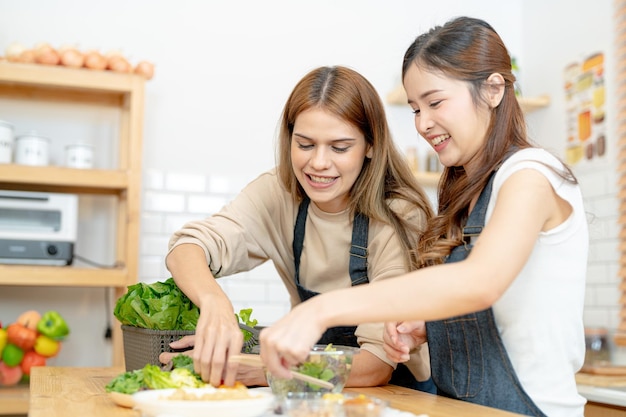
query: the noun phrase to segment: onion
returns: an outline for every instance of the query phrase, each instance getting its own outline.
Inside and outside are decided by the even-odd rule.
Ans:
[[[105,57],[96,50],[92,50],[85,53],[84,60],[84,66],[87,68],[97,70],[102,70],[106,69],[107,65],[107,61]]]
[[[117,72],[128,73],[132,72],[132,68],[126,58],[120,55],[113,55],[108,58],[107,65],[107,69]]]
[[[8,61],[13,62],[19,62],[19,58],[20,56],[26,49],[21,43],[15,42],[9,45],[5,50],[6,57]]]
[[[25,63],[35,63],[35,53],[33,50],[27,49],[23,51],[22,51],[18,57],[16,62]]]
[[[154,74],[154,64],[150,62],[146,61],[140,61],[136,66],[134,70],[134,74],[138,74],[143,76],[148,80],[152,79],[152,78]]]
[[[79,68],[83,66],[85,61],[85,56],[79,51],[76,48],[69,46],[63,47],[59,50],[60,56],[60,63],[65,66],[75,68]]]
[[[40,64],[51,65],[59,65],[60,59],[58,52],[48,44],[43,43],[37,46],[34,52],[35,62]]]

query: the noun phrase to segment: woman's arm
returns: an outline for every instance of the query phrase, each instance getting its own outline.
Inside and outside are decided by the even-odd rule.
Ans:
[[[236,376],[237,364],[233,363],[227,363],[227,356],[240,353],[243,343],[243,335],[239,328],[232,304],[215,279],[208,266],[204,251],[200,246],[193,244],[181,244],[173,249],[168,255],[166,259],[167,266],[178,286],[200,309],[200,315],[196,329],[194,350],[192,354],[195,369],[203,378],[214,386],[218,386],[223,382],[228,385],[234,385]]]
[[[294,308],[291,313],[261,333],[262,356],[269,369],[278,375],[289,376],[287,367],[304,359],[310,347],[326,328],[341,325],[351,325],[364,322],[415,320],[435,320],[489,308],[506,290],[521,270],[529,257],[540,232],[555,226],[566,219],[571,209],[554,191],[546,177],[536,170],[525,169],[512,174],[501,187],[492,215],[467,259],[461,262],[434,266],[411,272],[402,276],[362,286],[334,291],[318,296]],[[304,320],[311,324],[307,328],[297,325]]]

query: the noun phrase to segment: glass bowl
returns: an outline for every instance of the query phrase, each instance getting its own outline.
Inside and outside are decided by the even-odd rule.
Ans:
[[[282,414],[289,417],[382,417],[388,406],[388,401],[362,394],[350,393],[342,393],[296,392],[287,394],[278,401],[278,405]]]
[[[329,345],[315,345],[304,362],[297,366],[292,368],[293,370],[335,384],[333,389],[325,388],[315,384],[295,379],[291,379],[277,378],[268,372],[266,375],[268,384],[271,389],[272,393],[278,397],[284,397],[287,393],[300,392],[317,392],[322,393],[333,392],[337,393],[342,391],[348,379],[352,365],[353,355],[359,352],[358,348],[353,347]]]

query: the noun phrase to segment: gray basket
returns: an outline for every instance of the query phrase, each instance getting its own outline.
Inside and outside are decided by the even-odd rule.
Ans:
[[[181,338],[186,335],[196,334],[194,330],[157,330],[141,328],[122,324],[123,342],[126,371],[141,369],[147,364],[162,365],[159,359],[159,355],[164,352],[180,352],[188,349],[178,350],[173,349],[168,345],[172,342]],[[247,342],[243,347],[242,351],[248,353],[259,353],[258,339],[254,338]],[[260,331],[260,326],[255,329]],[[248,327],[240,324],[241,327]]]
[[[173,341],[177,340],[186,335],[191,335],[196,333],[192,330],[158,330],[148,329],[125,325],[122,325],[125,365],[126,371],[141,369],[147,364],[160,365],[159,356],[162,352],[173,352],[174,350],[168,345]]]

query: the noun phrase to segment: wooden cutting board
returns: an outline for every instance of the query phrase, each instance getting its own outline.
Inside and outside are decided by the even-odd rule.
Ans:
[[[626,367],[618,367],[614,366],[612,367],[585,367],[580,372],[576,374],[576,381],[578,384],[605,387],[618,386],[626,386]]]

